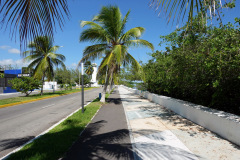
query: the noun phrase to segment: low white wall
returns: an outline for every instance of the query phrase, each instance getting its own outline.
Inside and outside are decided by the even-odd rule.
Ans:
[[[150,100],[165,107],[186,118],[194,122],[195,123],[200,125],[209,130],[214,132],[224,138],[238,145],[240,145],[240,117],[232,114],[221,111],[220,111],[199,105],[169,97],[157,95],[146,91],[142,91],[124,86],[124,87],[132,92]]]

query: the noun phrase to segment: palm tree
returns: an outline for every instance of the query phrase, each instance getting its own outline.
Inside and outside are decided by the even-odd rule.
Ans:
[[[67,0],[0,0],[0,17],[2,17],[0,20],[2,22],[6,22],[6,27],[10,26],[13,32],[19,31],[20,41],[20,45],[24,44],[26,46],[28,41],[32,41],[37,36],[45,35],[53,37],[54,29],[57,23],[62,30],[64,24],[65,18],[70,16],[68,7]]]
[[[90,26],[82,32],[80,36],[80,42],[90,41],[96,44],[89,46],[84,49],[83,54],[83,58],[80,60],[78,66],[81,62],[85,62],[89,60],[93,60],[100,57],[104,57],[99,67],[99,71],[100,70],[107,66],[107,76],[106,81],[104,86],[103,95],[101,101],[104,102],[105,100],[105,95],[106,91],[109,81],[113,77],[114,71],[122,66],[130,65],[137,66],[137,70],[141,70],[141,66],[128,51],[128,47],[137,47],[142,46],[147,47],[153,50],[154,49],[153,45],[149,42],[140,38],[142,34],[145,30],[143,27],[136,27],[131,29],[124,33],[124,32],[130,11],[129,10],[123,19],[119,8],[115,6],[103,6],[98,15],[94,17],[92,21],[81,21],[81,27]]]
[[[88,61],[84,64],[85,72],[85,73],[89,76],[87,77],[91,79],[92,77],[92,73],[93,75],[94,70],[93,66],[90,61]],[[91,88],[91,81],[89,83]]]
[[[232,8],[234,6],[233,3],[235,3],[231,0],[224,0],[225,4],[222,3],[222,0],[166,0],[168,1],[160,0],[150,0],[150,6],[156,10],[156,11],[159,10],[159,14],[163,12],[167,15],[168,22],[170,21],[173,16],[173,18],[177,17],[178,22],[182,16],[182,18],[183,19],[184,18],[187,11],[188,11],[188,22],[192,22],[193,18],[193,14],[197,12],[202,14],[202,18],[203,20],[205,16],[207,16],[209,10],[210,17],[217,15],[220,19],[221,17],[220,13],[218,9],[220,9],[224,7],[228,7]]]
[[[23,60],[32,61],[29,65],[28,68],[34,68],[34,77],[38,79],[42,79],[42,82],[41,95],[43,94],[43,90],[44,78],[46,77],[48,81],[53,79],[54,75],[54,66],[56,66],[60,65],[64,68],[66,68],[64,63],[62,62],[65,61],[65,56],[61,54],[57,54],[56,51],[61,47],[59,46],[53,46],[53,39],[47,36],[39,36],[41,37],[36,37],[33,42],[29,43],[28,48],[30,48],[30,50],[24,52],[23,54],[26,58]]]

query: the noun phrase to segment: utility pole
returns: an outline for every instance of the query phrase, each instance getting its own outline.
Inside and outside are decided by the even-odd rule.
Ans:
[[[81,63],[82,75],[82,113],[84,113],[84,82],[83,78],[84,72],[84,68],[83,63]]]

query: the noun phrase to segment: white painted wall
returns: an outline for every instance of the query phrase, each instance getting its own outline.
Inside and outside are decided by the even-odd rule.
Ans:
[[[44,82],[43,89],[44,90],[50,90],[54,88],[56,91],[57,89],[57,82],[53,81],[49,81],[51,82]]]
[[[145,91],[145,92],[138,90],[130,88],[123,86],[134,93],[139,95],[165,107],[186,118],[194,122],[195,123],[200,125],[209,130],[214,132],[224,138],[238,145],[240,145],[240,116],[238,116],[228,113],[221,111],[220,111],[199,105],[169,97],[159,95],[150,93],[150,92]]]

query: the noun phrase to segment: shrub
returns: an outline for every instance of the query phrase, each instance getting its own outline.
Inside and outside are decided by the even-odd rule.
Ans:
[[[34,89],[38,89],[40,84],[40,82],[32,77],[23,77],[19,78],[13,78],[15,79],[8,81],[12,84],[12,88],[17,90],[19,92],[26,94],[26,96],[29,96]]]

